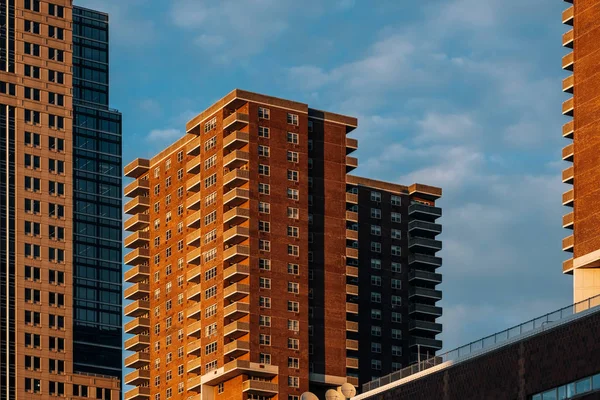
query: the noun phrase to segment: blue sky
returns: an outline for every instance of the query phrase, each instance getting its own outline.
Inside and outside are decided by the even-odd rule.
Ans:
[[[566,52],[561,47],[561,11],[567,6],[560,0],[373,0],[230,0],[212,1],[190,0],[76,0],[76,4],[111,13],[111,105],[124,113],[124,162],[150,155],[182,134],[186,121],[235,87],[309,103],[313,107],[356,116],[360,127],[351,135],[359,139],[359,168],[355,174],[406,184],[416,182],[443,186],[443,275],[444,338],[446,350],[572,302],[572,279],[561,274],[561,239],[568,234],[561,227],[561,193],[568,189],[561,182],[560,149],[568,143],[561,136],[561,126],[566,120],[560,114],[560,103],[567,98],[561,91],[561,58]]]

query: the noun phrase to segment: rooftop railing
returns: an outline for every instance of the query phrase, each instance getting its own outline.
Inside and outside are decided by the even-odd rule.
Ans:
[[[455,363],[464,361],[498,348],[515,342],[561,325],[568,322],[582,318],[592,313],[600,312],[600,295],[573,304],[499,332],[436,356],[427,359],[400,370],[367,383],[362,386],[362,394],[428,369],[450,361]]]

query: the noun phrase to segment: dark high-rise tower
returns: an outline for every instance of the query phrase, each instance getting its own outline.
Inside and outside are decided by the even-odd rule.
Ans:
[[[107,108],[107,98],[88,97],[81,88],[88,86],[101,90],[102,72],[107,73],[107,34],[107,15],[74,8],[70,0],[0,0],[0,7],[0,222],[0,400],[39,396],[92,397],[117,400],[120,390],[120,283],[121,270],[120,229],[120,116]],[[113,146],[105,145],[115,137]]]

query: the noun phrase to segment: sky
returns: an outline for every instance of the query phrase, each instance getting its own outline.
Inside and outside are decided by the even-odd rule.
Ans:
[[[350,134],[359,140],[359,167],[354,174],[407,185],[416,182],[442,187],[443,260],[443,335],[445,351],[571,303],[572,278],[562,275],[561,239],[569,235],[562,226],[561,192],[568,190],[559,176],[566,165],[561,159],[561,148],[568,144],[561,136],[561,127],[567,120],[561,114],[561,103],[568,97],[561,92],[561,82],[567,75],[561,68],[561,34],[567,30],[561,23],[562,1],[534,0],[301,0],[76,0],[75,4],[111,13],[111,106],[124,113],[124,164],[138,157],[148,157],[183,134],[187,121],[236,87],[307,103],[312,107],[359,117],[359,128]]]

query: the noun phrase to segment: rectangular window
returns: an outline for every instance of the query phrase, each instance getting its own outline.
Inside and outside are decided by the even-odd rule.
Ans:
[[[27,99],[36,101],[40,101],[40,89],[25,87],[24,90],[24,97]]]
[[[269,165],[259,164],[259,166],[258,171],[259,175],[268,176],[270,175],[270,169]]]
[[[294,219],[298,219],[299,217],[299,210],[298,208],[288,207],[287,210],[287,214],[288,218]]]
[[[60,152],[60,153],[64,152],[64,139],[58,138],[57,138],[50,136],[49,139],[49,149],[52,151]]]
[[[207,151],[215,147],[216,145],[216,136],[214,136],[205,141],[204,146],[204,150]]]
[[[215,154],[204,161],[204,169],[207,170],[216,165],[216,162],[217,158]]]
[[[207,188],[208,188],[216,184],[217,180],[217,175],[216,173],[204,179],[204,187]]]
[[[271,269],[271,263],[269,259],[260,258],[259,261],[259,269],[263,270],[267,270],[267,271]]]
[[[54,16],[59,18],[63,18],[64,16],[64,7],[50,3],[48,5],[48,11],[49,15]]]
[[[259,287],[262,289],[271,289],[271,279],[262,277],[260,277],[259,280]]]
[[[288,274],[297,275],[299,274],[299,265],[297,264],[288,263],[287,270]]]
[[[259,239],[259,250],[261,251],[270,252],[270,241]]]
[[[217,124],[217,119],[218,118],[214,117],[204,124],[204,133],[206,133],[213,129],[215,129]]]
[[[371,218],[380,219],[381,219],[381,210],[377,208],[371,208],[370,212]]]
[[[400,206],[401,204],[401,198],[400,196],[392,195],[390,200],[391,204],[391,205],[396,206]]]
[[[381,202],[381,193],[379,192],[371,191],[370,194],[370,200],[373,201],[377,202]]]
[[[40,47],[38,44],[34,44],[26,42],[24,42],[24,53],[28,55],[40,57]]]
[[[259,343],[260,345],[269,346],[271,345],[271,335],[264,334],[260,334],[259,337]]]
[[[268,146],[260,145],[258,147],[258,155],[262,157],[269,157],[270,155],[270,149]]]
[[[48,26],[48,36],[52,38],[60,40],[64,40],[64,29],[62,28],[52,26]]]
[[[391,221],[396,223],[400,223],[401,221],[401,214],[399,213],[392,212],[391,215]]]
[[[391,248],[391,255],[396,256],[400,256],[401,254],[401,246],[392,245]]]
[[[288,188],[287,191],[287,195],[288,199],[295,200],[299,200],[299,191],[296,189]]]
[[[55,61],[62,62],[64,61],[64,51],[59,49],[49,48],[48,49],[48,58]]]
[[[265,127],[259,126],[258,131],[258,136],[264,138],[269,138],[270,136],[270,131],[268,127]]]
[[[25,145],[28,146],[37,148],[41,147],[41,139],[40,134],[37,133],[25,132],[24,139]]]
[[[211,354],[217,351],[217,342],[213,342],[205,346],[205,355]]]
[[[40,10],[40,0],[25,0],[24,3],[24,5],[25,9],[36,12],[39,12]]]
[[[41,123],[41,118],[40,113],[39,111],[27,110],[26,108],[25,113],[25,122],[29,124],[38,125],[42,124]]]
[[[287,233],[289,237],[293,237],[298,238],[299,236],[299,227],[289,226],[287,228]]]
[[[396,262],[392,262],[391,265],[391,271],[395,273],[401,273],[401,264]]]
[[[288,338],[288,349],[295,350],[299,350],[299,340],[294,338]]]
[[[294,125],[298,125],[298,115],[289,113],[287,113],[287,123],[290,124]]]
[[[258,117],[262,119],[269,119],[270,117],[270,110],[266,108],[262,107],[258,107]]]
[[[51,82],[59,84],[64,84],[64,74],[65,73],[56,71],[50,70],[48,72],[48,80]]]
[[[290,181],[298,182],[299,178],[299,176],[298,171],[292,170],[288,170],[287,173],[287,179]]]
[[[297,152],[291,151],[287,151],[287,161],[289,162],[298,163],[299,157],[299,153]]]
[[[36,66],[29,65],[25,65],[24,68],[24,72],[25,76],[36,79],[40,79],[40,67]]]
[[[297,133],[287,132],[287,142],[291,144],[298,144],[299,142],[299,137]]]
[[[296,257],[300,256],[299,255],[299,246],[293,245],[288,245],[288,255]]]
[[[48,123],[50,128],[54,129],[63,130],[64,128],[64,117],[52,115],[53,114],[49,114],[48,117]]]
[[[259,326],[266,327],[270,327],[271,325],[271,317],[269,316],[260,315],[259,318]]]
[[[270,193],[270,186],[269,184],[259,183],[258,187],[259,191],[259,193],[265,195],[269,195]]]
[[[259,213],[269,214],[270,212],[270,203],[263,202],[259,202]]]
[[[371,235],[380,236],[381,236],[381,226],[377,225],[371,225]]]

